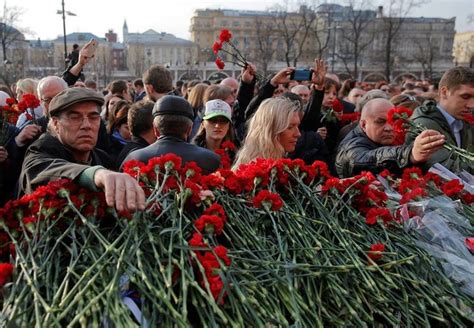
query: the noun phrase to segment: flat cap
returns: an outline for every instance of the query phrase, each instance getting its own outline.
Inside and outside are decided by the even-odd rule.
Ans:
[[[49,116],[56,116],[70,107],[78,103],[90,101],[95,102],[101,107],[104,103],[104,99],[102,95],[96,92],[91,89],[86,88],[82,88],[73,87],[64,90],[55,96],[51,101],[49,107]]]
[[[166,95],[158,100],[155,104],[152,112],[154,117],[161,115],[178,115],[186,117],[194,121],[194,113],[193,109],[187,100],[181,97],[172,95]]]

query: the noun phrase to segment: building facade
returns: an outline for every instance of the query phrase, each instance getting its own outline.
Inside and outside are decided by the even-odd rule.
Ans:
[[[468,31],[470,32],[456,33],[454,40],[453,55],[454,56],[456,65],[459,65],[474,68],[474,31]]]
[[[143,72],[152,65],[157,64],[165,66],[173,72],[176,80],[191,74],[198,64],[198,47],[194,42],[179,38],[171,34],[164,32],[160,32],[150,29],[142,33],[130,33],[125,20],[123,27],[123,44],[125,48],[127,65],[130,72],[133,76],[142,76]]]
[[[23,77],[24,77],[27,51],[28,47],[28,43],[25,39],[24,34],[14,27],[0,22],[0,43],[2,44],[2,48],[0,51],[0,79],[6,84],[10,84]]]
[[[302,5],[296,12],[268,11],[212,10],[209,9],[196,10],[190,25],[191,40],[199,45],[199,58],[201,62],[212,62],[215,58],[211,48],[221,29],[226,28],[232,32],[235,45],[249,60],[258,64],[259,68],[265,72],[274,72],[285,66],[311,67],[315,57],[325,58],[331,70],[344,76],[365,80],[395,80],[407,74],[420,78],[435,78],[453,65],[452,53],[455,30],[455,18],[447,19],[438,18],[386,17],[382,6],[375,9],[356,9],[352,7],[333,4],[322,4],[313,10]],[[233,65],[223,71],[228,75],[235,74]],[[387,59],[387,38],[390,34],[390,53]],[[387,62],[390,69],[388,75],[385,69]],[[224,55],[223,60],[232,60]]]

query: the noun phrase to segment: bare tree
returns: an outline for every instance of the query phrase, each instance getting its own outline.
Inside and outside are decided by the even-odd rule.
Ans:
[[[288,66],[296,66],[305,49],[305,43],[308,38],[311,28],[313,27],[317,17],[314,11],[306,5],[301,5],[299,12],[290,12],[288,4],[286,6],[280,7],[276,15],[276,20],[275,24],[277,27],[279,36],[283,43],[284,58]]]
[[[376,31],[374,27],[375,23],[375,14],[373,10],[369,10],[372,5],[371,0],[349,0],[348,5],[349,9],[343,23],[341,22],[340,30],[339,52],[335,54],[342,60],[349,74],[356,78],[357,78],[359,71],[359,64],[360,60],[368,46],[372,44]]]
[[[308,35],[309,40],[314,41],[314,49],[316,57],[320,58],[324,58],[327,50],[330,44],[331,32],[330,26],[332,25],[331,17],[332,16],[328,15],[324,17],[318,17],[314,24],[314,27],[310,29],[309,37]]]
[[[255,49],[254,53],[255,59],[254,61],[258,64],[259,69],[263,72],[264,77],[268,74],[268,68],[273,58],[275,51],[275,46],[274,42],[278,35],[275,26],[274,21],[269,19],[262,19],[258,16],[255,20]]]
[[[382,26],[381,35],[383,36],[384,44],[384,68],[386,77],[390,79],[394,62],[394,52],[395,46],[399,32],[407,17],[409,15],[413,8],[420,6],[422,4],[427,2],[427,0],[388,0],[388,10],[382,14],[381,20]]]
[[[440,41],[433,29],[432,23],[429,23],[429,27],[425,34],[420,38],[415,39],[413,45],[416,50],[413,56],[415,60],[421,64],[425,77],[432,78],[433,76],[433,70],[434,62],[440,58],[441,54],[440,45]]]
[[[24,12],[22,8],[16,7],[8,7],[5,5],[1,19],[0,26],[0,41],[2,49],[2,53],[4,62],[8,62],[8,49],[15,43],[24,41],[24,35],[19,29],[15,27],[20,19]]]

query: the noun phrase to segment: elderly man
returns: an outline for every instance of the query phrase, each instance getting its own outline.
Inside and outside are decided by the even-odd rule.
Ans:
[[[309,88],[306,86],[301,84],[294,86],[291,90],[291,92],[298,95],[303,100],[303,104],[306,105],[308,104],[310,98],[311,92]]]
[[[133,159],[141,161],[146,163],[151,158],[169,153],[174,153],[182,158],[183,163],[192,161],[196,162],[198,166],[202,168],[205,174],[211,173],[218,169],[220,165],[220,159],[218,155],[213,152],[198,146],[187,143],[188,138],[192,128],[194,113],[190,104],[183,97],[168,95],[163,97],[154,105],[153,112],[154,121],[153,122],[155,133],[158,137],[157,141],[147,147],[132,152],[125,158],[124,163],[129,160]]]
[[[67,178],[72,179],[80,185],[93,190],[104,189],[108,206],[114,206],[119,210],[129,210],[144,209],[145,198],[143,190],[134,179],[125,174],[113,172],[103,167],[111,167],[107,154],[95,148],[100,124],[100,107],[104,101],[101,95],[87,88],[70,88],[61,92],[52,99],[48,109],[54,131],[54,136],[48,133],[43,134],[40,138],[31,145],[26,153],[19,182],[21,192],[30,193],[38,186],[43,185],[54,179]]]
[[[336,168],[340,177],[351,177],[363,171],[369,171],[376,173],[388,168],[392,173],[398,173],[403,169],[411,165],[415,165],[426,162],[432,155],[442,147],[445,141],[445,137],[437,131],[427,130],[421,133],[411,144],[396,146],[392,146],[394,139],[394,132],[392,127],[387,121],[387,116],[388,112],[393,106],[390,102],[384,99],[379,98],[368,101],[362,109],[361,117],[358,126],[353,129],[344,139],[339,146],[336,159]]]
[[[446,71],[439,83],[439,104],[431,101],[416,109],[411,118],[413,122],[426,128],[436,130],[443,134],[448,142],[470,152],[474,152],[474,127],[468,123],[463,121],[466,115],[469,115],[474,108],[474,69],[463,67],[456,67]],[[453,171],[460,171],[464,169],[474,173],[473,163],[467,163],[462,161],[449,151],[445,149],[440,149],[426,162],[424,167],[427,168],[436,163],[440,163]],[[407,143],[411,142],[416,136],[415,132],[407,134]]]

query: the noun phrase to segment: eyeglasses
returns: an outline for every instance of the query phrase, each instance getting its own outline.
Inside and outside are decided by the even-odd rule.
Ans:
[[[52,98],[53,97],[41,97],[41,102],[46,103],[44,104],[49,104],[51,102]]]
[[[98,112],[95,112],[84,115],[77,113],[68,113],[62,116],[62,117],[72,125],[75,126],[81,126],[86,118],[90,124],[95,124],[99,123],[100,119],[100,115]]]

